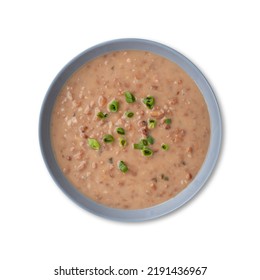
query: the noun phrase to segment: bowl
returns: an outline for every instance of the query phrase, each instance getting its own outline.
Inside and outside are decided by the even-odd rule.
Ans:
[[[177,209],[189,201],[194,195],[198,193],[210,176],[216,164],[220,151],[222,136],[222,127],[220,111],[215,95],[210,85],[202,73],[193,63],[180,53],[173,49],[157,42],[141,39],[118,39],[99,44],[84,51],[69,62],[57,75],[47,91],[42,107],[40,115],[39,128],[39,138],[42,155],[49,172],[56,183],[66,195],[81,207],[97,215],[114,220],[133,222],[143,221],[153,219],[167,214]],[[161,204],[148,208],[133,210],[128,210],[112,208],[99,204],[80,193],[66,178],[56,162],[51,143],[50,130],[51,117],[54,104],[58,95],[64,84],[71,75],[84,64],[93,59],[106,53],[121,50],[142,50],[151,52],[164,57],[177,64],[194,80],[204,97],[210,117],[211,133],[210,142],[207,154],[203,164],[196,176],[188,186],[176,196]]]

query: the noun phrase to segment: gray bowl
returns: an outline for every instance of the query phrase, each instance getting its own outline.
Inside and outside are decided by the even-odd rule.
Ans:
[[[118,39],[99,44],[86,50],[70,61],[58,74],[50,86],[44,100],[40,114],[39,131],[39,137],[42,154],[46,165],[55,182],[64,192],[68,196],[81,207],[97,215],[115,220],[126,221],[143,221],[159,217],[175,210],[187,202],[200,190],[207,180],[212,172],[218,158],[220,150],[222,134],[222,128],[220,112],[215,96],[212,89],[206,79],[198,68],[190,61],[180,53],[166,46],[156,42],[140,39]],[[207,104],[210,116],[211,128],[211,136],[209,148],[204,163],[197,175],[189,185],[180,193],[175,197],[161,204],[148,208],[136,210],[127,210],[111,208],[105,206],[97,203],[81,194],[64,176],[55,159],[51,144],[50,129],[51,115],[56,98],[67,79],[79,68],[87,62],[105,53],[120,50],[143,50],[152,52],[162,56],[178,64],[195,82],[202,93]]]

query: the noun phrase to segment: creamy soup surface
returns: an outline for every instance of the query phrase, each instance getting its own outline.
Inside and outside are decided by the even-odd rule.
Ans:
[[[52,145],[57,162],[67,178],[81,193],[99,203],[113,208],[132,209],[139,209],[154,206],[170,199],[182,191],[193,180],[203,163],[208,149],[210,137],[210,120],[206,104],[202,95],[195,83],[178,65],[162,57],[149,52],[132,50],[108,53],[85,64],[69,78],[59,94],[52,113],[51,130]]]

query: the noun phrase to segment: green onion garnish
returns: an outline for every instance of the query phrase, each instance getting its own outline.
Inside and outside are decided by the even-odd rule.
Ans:
[[[127,141],[123,138],[119,138],[119,143],[121,147],[125,147],[127,145]]]
[[[107,113],[99,112],[98,114],[97,112],[97,117],[99,117],[101,119],[105,118],[109,115]]]
[[[148,144],[149,144],[147,139],[142,139],[140,140],[140,144],[142,144],[144,146],[148,146]]]
[[[117,112],[119,108],[119,102],[117,100],[113,100],[109,105],[109,110],[112,112]]]
[[[163,144],[162,143],[161,148],[166,151],[167,150],[169,150],[169,145],[167,144]]]
[[[133,144],[133,148],[135,149],[142,150],[142,149],[150,144],[154,144],[150,142],[153,142],[154,139],[150,136],[149,138],[149,135],[147,139],[141,139],[139,143],[135,144]]]
[[[165,119],[164,123],[165,121],[165,125],[166,124],[170,125],[172,121],[170,120],[172,119]]]
[[[124,162],[125,161],[119,161],[118,163],[118,167],[121,172],[126,173],[128,171],[128,167],[127,166]]]
[[[148,143],[152,145],[153,143],[154,145],[154,141],[155,141],[153,137],[152,136],[148,136],[147,139]]]
[[[141,139],[139,143],[135,144],[133,144],[133,148],[136,149],[141,150],[146,146],[148,146],[148,141],[145,139]]]
[[[157,123],[156,120],[150,119],[148,121],[148,128],[151,129],[155,128]]]
[[[145,156],[152,156],[153,155],[153,151],[149,148],[148,147],[144,147],[142,150],[142,154]]]
[[[96,139],[92,138],[88,138],[88,144],[91,148],[95,150],[99,150],[100,148],[100,144],[99,143]]]
[[[125,130],[122,128],[120,127],[116,129],[116,132],[121,135],[125,135]]]
[[[143,103],[150,109],[152,109],[154,106],[155,101],[154,97],[150,96],[147,97],[143,99]]]
[[[142,150],[143,149],[143,145],[140,143],[136,144],[133,144],[133,148],[135,149]]]
[[[132,118],[134,115],[134,113],[130,111],[126,111],[128,112],[125,112],[125,114],[128,118]]]
[[[127,91],[123,94],[125,94],[126,102],[128,103],[132,103],[136,101],[135,97],[134,96],[131,92]]]
[[[114,137],[112,135],[108,134],[103,137],[103,141],[106,143],[112,143],[114,141]]]

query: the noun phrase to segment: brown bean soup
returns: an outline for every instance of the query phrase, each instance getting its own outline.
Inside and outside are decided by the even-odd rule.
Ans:
[[[69,78],[58,96],[52,113],[51,130],[52,146],[57,162],[67,178],[81,193],[99,203],[113,208],[130,209],[138,209],[150,207],[161,203],[175,196],[185,188],[194,178],[200,169],[207,153],[210,137],[210,121],[206,103],[200,91],[192,79],[176,64],[158,55],[147,51],[124,51],[112,52],[97,58],[85,64]]]

